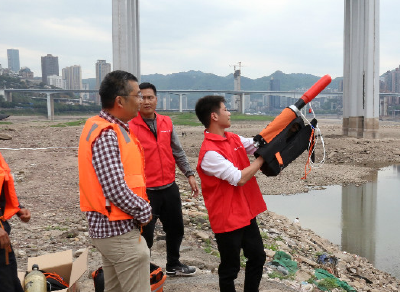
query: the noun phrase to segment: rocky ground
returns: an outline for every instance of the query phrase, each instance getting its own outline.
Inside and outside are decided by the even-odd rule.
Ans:
[[[95,291],[89,273],[101,265],[101,258],[88,237],[86,219],[79,209],[77,154],[78,141],[83,125],[70,126],[64,123],[81,119],[77,117],[58,117],[52,122],[40,117],[15,117],[11,116],[0,124],[0,136],[10,140],[0,140],[0,151],[13,171],[20,201],[32,211],[32,221],[28,224],[22,224],[16,218],[12,219],[12,242],[17,254],[19,270],[25,271],[28,257],[70,249],[77,255],[84,248],[89,248],[88,271],[79,281],[81,292]],[[336,246],[307,229],[290,222],[287,218],[271,212],[264,212],[258,219],[268,257],[260,291],[320,291],[315,286],[306,282],[313,276],[315,268],[320,267],[317,263],[317,256],[324,253],[339,258],[338,265],[330,270],[359,291],[400,291],[400,280],[374,268],[365,258],[343,252]],[[320,119],[319,122],[326,148],[325,162],[321,167],[316,167],[303,179],[306,156],[302,156],[292,163],[278,177],[267,177],[260,173],[257,177],[263,193],[267,195],[282,194],[294,194],[333,184],[358,184],[368,181],[371,173],[382,167],[400,163],[400,123],[380,122],[380,137],[376,139],[359,139],[341,136],[341,120]],[[185,226],[185,235],[181,253],[182,261],[199,269],[197,275],[189,278],[175,277],[167,278],[163,291],[218,291],[217,269],[219,261],[214,237],[209,227],[207,213],[201,196],[194,198],[190,197],[188,186],[184,177],[177,171],[177,181],[181,188]],[[196,166],[198,153],[202,138],[203,127],[176,126],[181,141],[192,166]],[[300,270],[293,276],[285,276],[268,265],[277,249],[291,255],[298,264]],[[165,269],[165,244],[161,227],[158,226],[156,243],[152,250],[152,260]],[[266,124],[259,122],[238,122],[230,130],[244,136],[252,136],[258,133]],[[238,292],[243,290],[243,270],[239,275],[237,283]],[[317,161],[322,159],[322,144],[318,144]]]

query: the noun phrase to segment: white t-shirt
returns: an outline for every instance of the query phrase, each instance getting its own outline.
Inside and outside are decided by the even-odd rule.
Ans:
[[[228,181],[232,185],[236,187],[241,178],[241,171],[236,167],[228,160],[216,151],[207,151],[204,156],[200,166],[206,175],[214,176],[220,179]],[[246,138],[239,136],[242,143],[248,155],[249,154],[253,154],[257,149],[253,144],[253,138]]]

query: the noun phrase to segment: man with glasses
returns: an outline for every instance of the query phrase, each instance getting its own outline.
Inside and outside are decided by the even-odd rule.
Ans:
[[[140,110],[139,115],[129,122],[130,129],[135,133],[144,149],[146,181],[147,192],[153,212],[153,219],[148,225],[144,227],[142,235],[145,237],[148,247],[151,248],[153,244],[153,236],[156,222],[159,217],[166,235],[167,260],[166,267],[166,274],[170,276],[179,275],[186,276],[195,274],[196,268],[180,263],[180,247],[184,233],[181,200],[178,186],[175,182],[175,163],[187,178],[194,196],[198,195],[199,190],[193,171],[190,166],[174,129],[171,119],[167,116],[160,115],[155,111],[157,104],[157,91],[155,86],[150,83],[146,82],[139,85],[143,96],[143,100]]]
[[[101,84],[99,91],[102,105],[102,109],[99,115],[88,119],[81,134],[78,154],[79,170],[80,205],[88,220],[89,230],[89,235],[102,256],[105,285],[105,291],[124,292],[144,291],[150,292],[150,253],[145,241],[141,236],[140,229],[152,219],[151,209],[146,193],[143,150],[138,140],[129,130],[128,122],[137,115],[142,99],[137,78],[128,72],[118,70],[107,74]]]

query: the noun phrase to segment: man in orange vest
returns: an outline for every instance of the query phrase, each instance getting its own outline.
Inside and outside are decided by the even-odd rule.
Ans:
[[[30,211],[20,205],[15,191],[14,182],[10,169],[0,153],[0,183],[1,187],[0,200],[0,292],[24,292],[18,277],[17,264],[14,252],[12,248],[9,236],[11,228],[7,220],[14,216],[15,214],[24,222],[28,222],[31,216]]]
[[[118,70],[107,74],[102,81],[99,91],[102,107],[100,114],[87,120],[81,135],[78,154],[79,170],[80,203],[81,209],[87,216],[89,228],[89,235],[92,239],[93,243],[102,255],[105,284],[105,291],[122,292],[150,291],[150,253],[145,241],[140,234],[140,229],[152,219],[151,207],[147,200],[143,150],[138,140],[129,130],[128,121],[137,115],[142,99],[137,78],[128,72]]]
[[[220,292],[236,292],[234,282],[240,269],[240,252],[243,248],[243,254],[247,258],[244,285],[244,292],[258,292],[263,270],[263,266],[266,259],[263,243],[255,217],[267,209],[258,184],[254,176],[264,162],[261,156],[250,163],[247,155],[254,153],[255,149],[252,138],[245,138],[230,132],[224,131],[231,126],[230,113],[224,104],[225,100],[223,96],[205,96],[197,101],[195,108],[197,117],[205,127],[204,136],[198,159],[197,171],[201,179],[202,193],[209,216],[210,224],[216,239],[221,261],[218,269]]]
[[[157,104],[157,91],[155,86],[150,83],[146,82],[140,84],[140,88],[143,95],[143,102],[138,116],[130,121],[129,125],[131,129],[139,139],[144,149],[146,165],[145,169],[147,181],[147,191],[153,211],[154,218],[143,230],[143,235],[147,242],[148,247],[151,248],[153,244],[153,235],[157,219],[161,220],[166,236],[166,245],[167,253],[166,274],[170,276],[181,275],[183,276],[194,275],[196,271],[195,267],[188,266],[180,262],[180,247],[184,233],[184,229],[181,200],[178,186],[175,182],[175,169],[177,164],[182,172],[187,178],[194,196],[198,195],[199,190],[193,171],[190,166],[184,151],[182,148],[170,117],[161,115],[155,112]]]

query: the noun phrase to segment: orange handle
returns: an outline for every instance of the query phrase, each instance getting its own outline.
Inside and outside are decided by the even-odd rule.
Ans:
[[[301,98],[305,103],[306,104],[312,100],[314,98],[330,83],[332,79],[331,76],[327,75],[326,75],[321,78],[306,92],[305,92]]]

